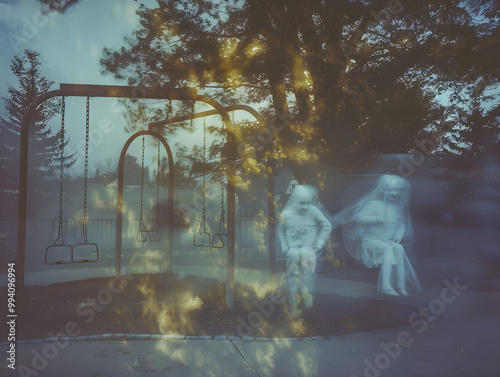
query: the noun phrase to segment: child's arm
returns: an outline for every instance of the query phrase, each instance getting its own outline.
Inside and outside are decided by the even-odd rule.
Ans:
[[[315,210],[315,219],[318,224],[319,228],[318,234],[314,243],[313,244],[313,249],[315,252],[319,250],[324,246],[328,239],[332,230],[332,225],[319,209],[315,207],[313,207]]]
[[[400,221],[397,225],[394,236],[392,241],[396,243],[401,243],[402,240],[404,236],[406,229],[406,225],[405,221]]]
[[[286,231],[285,227],[286,225],[284,217],[281,214],[277,216],[278,218],[278,222],[277,231],[281,246],[283,252],[286,254],[288,250],[288,242],[286,238]]]

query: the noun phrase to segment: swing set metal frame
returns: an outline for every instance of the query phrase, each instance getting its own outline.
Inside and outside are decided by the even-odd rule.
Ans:
[[[246,105],[240,105],[225,107],[208,96],[204,95],[199,95],[196,89],[188,88],[169,88],[165,87],[147,88],[135,86],[91,85],[79,84],[60,84],[59,89],[50,91],[36,98],[28,107],[21,125],[20,136],[18,224],[17,235],[17,276],[18,288],[17,293],[21,312],[24,299],[26,242],[27,199],[29,136],[29,131],[35,110],[44,102],[54,97],[83,97],[156,99],[203,102],[215,109],[196,114],[191,114],[186,117],[177,117],[153,124],[149,124],[148,131],[140,131],[130,137],[123,147],[119,162],[115,258],[115,276],[121,276],[121,255],[123,211],[123,178],[124,158],[129,145],[137,137],[143,135],[150,135],[158,139],[164,146],[169,156],[169,187],[168,236],[170,240],[167,249],[167,273],[172,273],[173,219],[173,161],[171,152],[167,142],[160,133],[153,131],[154,127],[177,122],[187,119],[192,119],[219,114],[227,130],[226,153],[224,160],[226,165],[227,185],[227,200],[228,216],[227,221],[226,294],[226,306],[230,309],[234,309],[235,216],[235,173],[234,165],[237,154],[232,122],[228,115],[228,111],[243,110],[253,115],[263,127],[265,122],[258,112]],[[275,256],[274,180],[271,173],[268,179],[269,198],[268,202],[269,210],[268,214],[269,222],[268,227],[269,237],[268,242],[271,280],[275,280],[276,263]],[[267,160],[268,166],[272,167],[272,160]]]

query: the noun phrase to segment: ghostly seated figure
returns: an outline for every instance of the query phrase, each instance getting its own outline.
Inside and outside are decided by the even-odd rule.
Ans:
[[[378,291],[391,296],[408,295],[408,291],[415,290],[421,290],[417,277],[404,249],[403,245],[411,245],[413,241],[413,233],[409,213],[409,203],[410,185],[408,181],[398,176],[388,175],[383,175],[378,180],[374,188],[357,202],[343,210],[333,218],[334,226],[343,225],[344,242],[346,249],[367,268],[373,268],[380,267],[378,282]]]
[[[290,295],[290,314],[293,319],[299,315],[298,302],[298,296],[300,293],[306,308],[311,308],[313,304],[311,281],[315,270],[316,262],[316,254],[325,244],[330,234],[332,227],[330,223],[317,206],[317,196],[314,188],[307,185],[298,185],[293,188],[289,201],[279,217],[278,234],[282,249],[287,256],[287,276]]]

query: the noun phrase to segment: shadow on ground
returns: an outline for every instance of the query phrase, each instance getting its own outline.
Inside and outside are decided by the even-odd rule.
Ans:
[[[338,335],[381,329],[395,328],[408,325],[408,317],[414,310],[412,306],[380,300],[318,294],[314,296],[314,308],[308,309],[302,308],[301,318],[291,319],[288,312],[288,292],[281,290],[237,284],[234,309],[227,309],[225,303],[225,283],[216,280],[186,275],[166,274],[148,275],[130,275],[119,280],[115,278],[100,278],[53,284],[45,287],[29,286],[25,288],[27,303],[17,322],[18,339],[44,338],[56,335],[71,321],[75,321],[81,330],[80,335],[89,335],[111,333],[142,334],[223,335],[269,337],[296,337]],[[2,297],[7,294],[2,287]]]

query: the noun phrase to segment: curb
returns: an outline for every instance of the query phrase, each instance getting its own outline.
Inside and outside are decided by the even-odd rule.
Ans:
[[[409,325],[401,327],[388,329],[375,330],[363,332],[340,335],[332,336],[319,336],[291,338],[280,338],[274,337],[270,338],[262,337],[253,337],[243,336],[243,337],[223,335],[208,336],[176,335],[146,334],[127,334],[123,333],[107,334],[99,334],[86,336],[68,337],[53,337],[40,339],[16,340],[16,345],[31,343],[41,343],[63,341],[115,341],[138,340],[160,340],[164,341],[187,340],[208,340],[223,341],[260,342],[278,342],[301,341],[332,341],[341,339],[365,336],[387,332],[396,331],[413,328]],[[9,346],[11,342],[1,342],[0,346]]]

